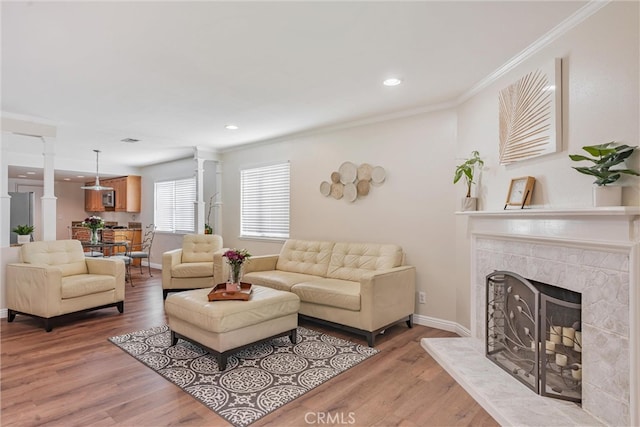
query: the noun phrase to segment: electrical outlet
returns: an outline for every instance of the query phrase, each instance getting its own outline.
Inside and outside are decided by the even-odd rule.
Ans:
[[[418,292],[419,302],[421,304],[425,304],[426,302],[426,293],[424,292]]]

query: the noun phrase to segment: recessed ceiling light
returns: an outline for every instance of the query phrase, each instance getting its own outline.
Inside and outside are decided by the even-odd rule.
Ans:
[[[78,175],[77,178],[83,178],[86,176],[82,175]]]
[[[383,84],[386,86],[396,86],[402,83],[402,80],[399,78],[389,78],[385,80],[384,79]]]
[[[71,181],[71,178],[65,178],[62,180],[67,181]]]
[[[25,175],[18,175],[19,178],[27,178],[27,176]]]
[[[27,175],[35,175],[36,173],[37,172],[29,171],[25,173],[27,173]]]
[[[229,124],[225,126],[225,129],[230,130],[237,130],[240,128],[236,125],[232,124]]]

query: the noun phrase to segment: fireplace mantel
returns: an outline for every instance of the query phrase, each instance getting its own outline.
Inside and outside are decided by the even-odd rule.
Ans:
[[[456,212],[457,215],[463,215],[475,217],[493,217],[498,216],[502,218],[511,217],[517,218],[530,217],[548,218],[585,217],[625,217],[632,220],[640,216],[640,207],[622,206],[624,207],[577,208],[549,209],[540,209],[536,208],[530,209],[513,209],[490,211],[474,211]]]
[[[603,208],[530,209],[515,209],[495,211],[482,211],[456,212],[457,215],[468,217],[469,223],[468,230],[472,235],[481,236],[499,236],[534,240],[541,239],[552,241],[575,242],[589,247],[592,243],[608,246],[631,247],[640,243],[640,207],[609,207]]]

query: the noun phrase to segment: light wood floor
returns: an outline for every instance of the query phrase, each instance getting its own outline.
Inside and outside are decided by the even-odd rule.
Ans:
[[[82,314],[55,324],[52,332],[46,333],[39,321],[18,314],[13,324],[1,319],[1,412],[0,425],[5,426],[165,426],[169,425],[200,426],[225,426],[230,425],[202,404],[109,342],[108,337],[167,323],[164,314],[159,270],[154,270],[152,279],[134,272],[134,288],[127,284],[124,314],[120,314],[113,308]],[[252,426],[306,426],[310,425],[393,426],[492,426],[498,425],[418,344],[423,337],[445,337],[453,334],[417,325],[409,330],[404,324],[393,327],[377,338],[376,345],[381,353],[349,370],[258,421]],[[306,322],[300,325],[324,331],[366,345],[366,341],[358,336]]]

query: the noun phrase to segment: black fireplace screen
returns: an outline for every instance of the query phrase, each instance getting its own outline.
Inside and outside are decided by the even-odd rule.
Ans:
[[[547,284],[526,279],[512,272],[498,271],[487,276],[486,281],[487,304],[486,315],[486,353],[488,358],[538,394],[581,403],[582,364],[581,299],[581,294]]]

